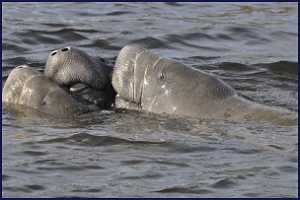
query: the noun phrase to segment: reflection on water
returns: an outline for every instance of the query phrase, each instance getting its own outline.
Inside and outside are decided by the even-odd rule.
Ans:
[[[2,112],[2,172],[3,196],[8,197],[240,197],[297,197],[298,165],[298,126],[281,126],[251,122],[235,123],[226,121],[179,119],[172,119],[167,117],[129,112],[102,111],[83,115],[73,120],[59,119],[18,117],[6,112]],[[172,58],[187,65],[218,75],[242,94],[258,102],[272,106],[279,106],[298,112],[298,8],[296,3],[168,3],[3,3],[3,23],[2,83],[14,66],[26,63],[42,71],[49,51],[68,45],[76,46],[92,55],[106,58],[109,62],[113,63],[118,52],[124,45],[130,42],[143,43],[161,55]]]

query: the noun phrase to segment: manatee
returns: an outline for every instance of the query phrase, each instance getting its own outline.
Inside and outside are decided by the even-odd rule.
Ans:
[[[111,99],[116,109],[127,109],[181,117],[200,118],[205,119],[242,120],[268,121],[282,124],[297,123],[298,117],[296,113],[282,108],[262,105],[243,97],[239,94],[229,85],[214,75],[189,67],[170,59],[161,57],[138,44],[129,44],[122,48],[118,56],[114,68],[107,67],[103,64],[98,63],[94,59],[78,49],[72,47],[68,47],[54,51],[50,55],[46,64],[45,75],[61,85],[73,88],[73,84],[83,84],[83,88],[88,89],[87,96],[92,101],[96,99],[91,93],[98,94],[98,91],[102,91],[104,96],[108,91]]]
[[[25,114],[25,115],[44,114],[57,117],[68,117],[76,115],[85,113],[96,109],[96,107],[83,104],[79,102],[75,99],[66,91],[62,88],[56,83],[48,78],[42,73],[27,65],[22,65],[13,69],[10,73],[4,85],[2,93],[2,102],[5,109]]]
[[[116,108],[136,110],[160,114],[167,114],[173,116],[208,119],[239,120],[252,120],[267,121],[285,125],[291,123],[295,123],[298,118],[297,114],[288,110],[281,108],[262,105],[244,98],[239,94],[229,85],[214,75],[186,66],[173,60],[161,57],[137,44],[131,44],[122,48],[117,58],[112,76],[112,84],[117,94],[115,102]]]
[[[104,109],[109,108],[114,101],[115,93],[112,87],[111,82],[112,67],[108,66],[103,60],[92,57],[83,51],[77,48],[73,47],[65,47],[52,51],[49,55],[46,64],[44,74],[48,77],[53,80],[61,86],[66,87],[75,95],[79,98],[88,102],[93,103]],[[81,85],[78,87],[76,86]]]

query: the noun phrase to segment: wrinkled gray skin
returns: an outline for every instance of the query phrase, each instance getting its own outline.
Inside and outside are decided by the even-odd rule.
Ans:
[[[269,121],[281,124],[295,123],[298,119],[296,114],[283,109],[265,106],[245,99],[238,95],[236,91],[226,83],[214,76],[186,66],[175,61],[161,57],[138,45],[126,45],[120,52],[116,61],[112,77],[112,83],[113,87],[117,93],[115,104],[116,108],[130,109],[168,115],[183,117],[215,119],[242,120],[256,120]]]
[[[97,61],[84,52],[76,48],[72,47],[65,47],[60,49],[52,51],[49,56],[46,64],[45,71],[45,75],[50,78],[56,81],[60,85],[71,86],[77,83],[83,83],[95,89],[102,89],[110,82],[108,74],[110,69],[103,63]]]
[[[72,47],[66,47],[52,51],[50,54],[49,54],[44,73],[48,77],[56,82],[63,87],[67,87],[74,96],[82,101],[89,103],[95,104],[102,108],[109,108],[114,101],[115,93],[111,85],[111,78],[112,68],[106,65],[105,63],[90,56],[84,52],[76,48]]]
[[[22,65],[13,69],[9,75],[5,83],[2,93],[2,102],[5,109],[15,111],[26,115],[43,114],[47,114],[51,116],[60,117],[69,117],[75,115],[84,113],[96,109],[96,107],[84,105],[80,103],[71,96],[63,89],[44,75],[38,71],[32,68],[27,65]]]

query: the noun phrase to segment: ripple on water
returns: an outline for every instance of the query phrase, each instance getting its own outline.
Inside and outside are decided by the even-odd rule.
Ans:
[[[224,52],[229,50],[223,47],[217,47],[207,46],[194,43],[196,42],[190,41],[191,42],[185,40],[184,36],[177,34],[168,34],[163,37],[163,39],[167,42],[164,42],[168,44],[169,45],[173,43],[176,44],[184,45],[182,46],[193,48],[200,50],[210,51],[217,52]],[[187,36],[193,39],[194,34],[191,34]],[[196,35],[201,35],[200,33],[194,35]],[[205,34],[203,34],[202,37],[205,36]]]
[[[257,155],[264,152],[264,150],[262,149],[253,148],[249,149],[240,149],[240,147],[234,148],[236,147],[231,147],[223,149],[226,150],[232,151],[239,154],[253,154]]]
[[[65,163],[64,166],[58,167],[39,167],[35,168],[38,170],[47,171],[69,171],[67,172],[71,171],[75,171],[90,170],[101,170],[105,168],[101,166],[91,165],[73,166],[70,165],[68,166],[67,167]]]
[[[277,73],[283,73],[287,74],[298,75],[298,64],[297,62],[285,61],[278,61],[278,62],[262,64],[256,64],[261,66],[265,68],[266,68],[272,72]]]
[[[298,168],[297,168],[293,166],[283,165],[284,166],[280,166],[276,168],[278,169],[282,172],[290,173],[294,173],[298,172]]]
[[[133,160],[129,160],[121,161],[122,164],[130,166],[131,165],[135,165],[142,164],[146,161],[145,160],[135,159]]]
[[[26,150],[28,151],[23,151],[19,153],[17,154],[21,154],[20,153],[23,154],[30,156],[44,156],[49,154],[49,152],[38,151],[34,151]]]
[[[162,144],[163,142],[140,141],[138,141],[125,139],[109,136],[97,136],[89,134],[83,133],[79,133],[68,137],[61,138],[57,138],[46,140],[41,141],[38,143],[45,144],[59,143],[70,144],[78,145],[99,146],[104,146],[121,145],[119,144],[128,145],[132,144],[139,145],[143,145],[147,144],[152,145]]]
[[[22,39],[25,44],[30,44],[32,45],[40,43],[55,44],[60,44],[64,42],[77,41],[88,39],[86,37],[79,33],[77,32],[80,32],[74,29],[64,28],[62,29],[53,31],[43,30],[29,30],[25,32],[21,33],[17,33]],[[85,30],[80,31],[85,33]]]
[[[232,188],[237,185],[238,185],[237,181],[234,179],[229,177],[225,177],[227,178],[224,178],[220,180],[217,181],[210,186],[217,189],[227,189]]]
[[[116,46],[111,44],[108,40],[102,39],[97,39],[93,41],[90,42],[92,43],[80,45],[83,47],[94,47],[92,48],[96,47],[101,49],[102,51],[103,49],[110,50],[119,50],[123,47]]]
[[[22,53],[26,51],[27,50],[28,50],[27,48],[23,47],[21,47],[21,46],[17,44],[14,44],[11,42],[12,43],[8,42],[3,42],[2,44],[3,50],[8,50],[6,51],[12,50],[17,52],[18,53]]]
[[[146,37],[144,38],[133,40],[130,42],[142,45],[147,48],[153,49],[156,48],[164,48],[173,49],[175,48],[171,46],[167,43],[162,40],[159,39],[154,37]]]
[[[13,68],[17,65],[21,65],[22,64],[31,62],[32,61],[28,60],[29,59],[22,56],[17,56],[19,57],[7,58],[6,57],[5,61],[7,64],[8,65],[12,65],[11,68]]]
[[[134,14],[134,12],[128,11],[112,11],[114,12],[109,12],[104,15],[111,16],[116,16],[127,15]]]
[[[170,6],[179,7],[183,6],[183,5],[177,2],[166,2],[165,4]]]
[[[10,179],[11,177],[7,175],[3,174],[2,177],[2,181],[6,181]]]
[[[17,192],[32,193],[32,192],[46,190],[47,188],[43,186],[39,185],[26,185],[21,187],[5,186],[3,188],[4,190],[13,192]]]
[[[83,189],[79,188],[78,189],[74,189],[70,191],[72,192],[79,193],[95,193],[102,192],[102,189],[98,188],[88,188],[84,189],[83,187]]]
[[[155,192],[162,193],[167,193],[184,194],[214,194],[214,191],[207,189],[198,189],[190,188],[182,186],[172,186],[174,187],[170,187],[155,191]]]

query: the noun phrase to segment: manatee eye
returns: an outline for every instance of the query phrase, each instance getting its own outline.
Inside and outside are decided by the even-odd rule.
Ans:
[[[69,47],[68,47],[61,49],[61,51],[68,51],[69,49]]]
[[[53,51],[51,54],[51,56],[55,56],[53,55],[57,54],[57,51]]]

